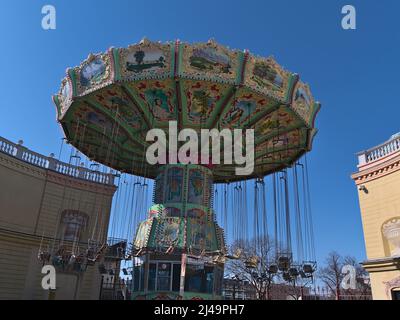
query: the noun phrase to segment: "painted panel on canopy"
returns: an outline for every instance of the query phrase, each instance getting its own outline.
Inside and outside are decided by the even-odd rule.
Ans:
[[[88,59],[83,62],[80,66],[74,69],[76,77],[77,83],[77,95],[82,95],[98,89],[112,82],[112,70],[110,62],[110,57],[108,53],[104,53],[106,54],[89,55]]]
[[[255,133],[256,141],[263,140],[263,137],[270,136],[283,130],[285,130],[299,126],[303,123],[295,116],[291,110],[284,106],[282,106],[276,110],[272,113],[267,114],[264,118],[262,118],[254,124]]]
[[[206,205],[207,200],[211,192],[212,183],[210,178],[204,178],[204,174],[201,170],[197,169],[190,169],[189,173],[188,198],[188,203],[203,205]]]
[[[154,120],[161,126],[168,126],[168,121],[177,121],[177,103],[174,80],[168,79],[163,81],[157,80],[140,81],[128,84],[135,96],[134,98],[146,109],[150,112]]]
[[[184,80],[182,83],[182,99],[183,107],[187,110],[183,114],[184,123],[187,122],[192,125],[197,125],[204,124],[210,120],[210,116],[215,110],[219,108],[229,92],[230,86],[226,84],[218,83],[214,83],[206,81],[188,80]]]
[[[156,42],[151,42],[147,40],[143,40],[138,44],[129,46],[128,48],[124,48],[118,49],[119,70],[119,74],[122,80],[129,81],[147,78],[158,78],[158,79],[167,77],[171,74],[173,66],[173,60],[174,58],[171,54],[171,44],[163,44]]]
[[[89,98],[100,106],[104,107],[110,111],[112,115],[117,116],[120,121],[124,121],[133,131],[141,130],[145,128],[145,122],[142,114],[131,100],[129,96],[118,86],[112,86],[101,90],[90,95]]]
[[[217,250],[217,244],[215,230],[215,224],[213,221],[209,221],[205,212],[204,213],[204,218],[188,218],[187,235],[187,240],[188,246],[194,249],[198,250],[202,250],[213,251]]]
[[[165,177],[164,172],[160,172],[155,179],[154,188],[154,199],[156,203],[160,203],[164,202],[164,191]]]
[[[255,92],[245,88],[238,90],[235,96],[232,104],[223,117],[222,123],[222,127],[231,128],[242,128],[255,120],[260,115],[264,112],[271,109],[276,103],[274,99],[267,97]]]
[[[156,245],[163,247],[169,247],[173,245],[178,247],[182,247],[183,245],[184,231],[183,233],[184,228],[184,224],[182,219],[174,217],[171,217],[163,219],[157,219],[158,221],[157,232],[155,236]]]
[[[59,102],[60,110],[60,118],[62,118],[65,114],[71,104],[72,100],[72,87],[71,80],[67,77],[62,80],[62,82],[60,90],[57,95],[58,100]]]
[[[294,88],[292,102],[292,107],[308,125],[311,125],[314,106],[315,102],[310,90],[310,87],[306,84],[298,80]]]
[[[181,202],[182,200],[183,193],[182,192],[183,178],[184,174],[183,168],[177,167],[170,167],[168,170],[166,185],[166,202],[168,203]]]
[[[212,80],[223,82],[235,83],[240,65],[240,52],[230,50],[220,45],[213,41],[208,41],[210,42],[190,45],[191,44],[183,44],[182,55],[179,68],[179,73],[180,77],[197,79]]]
[[[257,57],[250,55],[245,67],[245,85],[257,91],[277,98],[282,101],[286,100],[289,84],[290,73],[278,65],[272,57],[266,58]]]

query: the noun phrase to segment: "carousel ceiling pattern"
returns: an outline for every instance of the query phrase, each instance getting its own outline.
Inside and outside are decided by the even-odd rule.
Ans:
[[[125,48],[111,48],[105,53],[91,55],[79,66],[67,70],[67,76],[63,79],[60,91],[53,99],[57,107],[57,117],[65,133],[67,140],[91,159],[120,171],[150,178],[157,177],[157,166],[149,166],[145,160],[146,149],[150,144],[144,140],[149,129],[158,128],[168,131],[168,121],[178,121],[179,128],[206,129],[255,129],[255,171],[251,177],[261,177],[289,166],[311,148],[315,132],[314,121],[320,106],[313,98],[308,85],[300,81],[298,75],[286,71],[271,58],[257,57],[246,51],[231,50],[212,41],[192,45],[180,42],[162,43],[143,40],[139,43]],[[220,165],[213,166],[214,182],[228,182],[240,178],[234,175],[234,165]]]

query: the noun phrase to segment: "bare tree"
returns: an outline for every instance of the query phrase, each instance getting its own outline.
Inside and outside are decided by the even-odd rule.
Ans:
[[[371,291],[368,279],[368,274],[356,260],[354,257],[348,257],[350,256],[343,257],[337,252],[333,251],[328,256],[325,262],[326,264],[324,267],[319,269],[318,277],[327,287],[332,295],[335,296],[336,300],[341,300],[343,296],[348,296],[354,299],[360,299],[363,297],[370,295]],[[343,280],[346,275],[343,271],[343,267],[347,265],[354,267],[355,273],[355,283],[356,287],[347,289],[342,288],[342,284]]]
[[[342,269],[343,265],[343,258],[336,252],[334,251],[330,253],[326,259],[326,266],[319,269],[318,276],[321,281],[329,288],[331,294],[335,295],[336,299],[339,300],[341,293],[340,289],[340,285],[343,279]]]
[[[346,295],[351,296],[358,300],[363,299],[367,297],[371,297],[372,295],[369,276],[368,272],[361,266],[354,257],[348,256],[344,258],[344,264],[347,265],[353,266],[355,270],[355,275],[356,279],[355,283],[356,287],[352,289],[348,289],[346,290],[342,289],[342,292]]]
[[[234,279],[243,282],[248,282],[255,292],[258,300],[270,300],[271,286],[276,275],[276,274],[270,272],[269,267],[274,258],[273,255],[273,241],[266,237],[260,237],[252,240],[242,240],[234,242],[229,249],[231,259],[228,262],[226,266],[226,272]]]

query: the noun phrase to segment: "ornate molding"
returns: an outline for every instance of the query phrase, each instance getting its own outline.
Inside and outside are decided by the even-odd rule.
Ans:
[[[390,220],[383,224],[382,228],[382,232],[386,239],[392,244],[394,248],[391,251],[391,256],[400,256],[400,218],[394,218]]]
[[[400,288],[400,276],[397,277],[389,281],[383,281],[383,283],[385,286],[386,295],[389,300],[391,300],[391,290],[395,288]]]
[[[363,170],[359,172],[352,174],[351,177],[355,182],[356,184],[357,185],[371,181],[382,177],[397,171],[400,170],[400,154],[393,159],[385,163],[376,166],[369,169]]]

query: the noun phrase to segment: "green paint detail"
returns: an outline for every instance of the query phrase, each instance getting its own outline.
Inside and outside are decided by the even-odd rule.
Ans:
[[[181,71],[183,55],[183,50],[184,46],[181,42],[181,44],[179,44],[178,61],[177,71],[177,75],[181,76]]]
[[[191,125],[190,123],[189,125],[188,112],[188,106],[186,94],[182,94],[183,92],[183,85],[182,81],[179,81],[178,84],[181,95],[181,99],[182,117],[182,121],[183,127],[190,127]]]
[[[231,87],[227,92],[225,96],[218,105],[210,116],[210,119],[207,123],[208,127],[209,126],[218,119],[216,119],[218,114],[220,113],[219,119],[217,120],[222,120],[225,116],[226,114],[232,106],[232,104],[234,97],[235,87]],[[227,102],[226,100],[229,95],[230,97]],[[222,107],[222,112],[221,110]]]
[[[69,69],[68,72],[68,74],[71,80],[72,84],[72,97],[76,97],[77,95],[77,80],[76,76],[75,69]]]
[[[235,87],[230,87],[226,92],[223,98],[219,101],[214,110],[210,115],[209,120],[207,120],[207,126],[209,127],[217,120],[221,121],[220,120],[224,118],[225,115],[231,107],[234,97],[234,95]],[[218,114],[221,114],[220,115],[219,119],[217,119]]]
[[[114,68],[115,76],[114,74],[115,79],[113,80],[117,81],[120,81],[121,79],[121,74],[120,72],[121,68],[119,54],[119,49],[114,48],[112,51],[114,63]]]
[[[57,95],[54,95],[53,98],[53,100],[56,106],[57,114],[57,119],[60,119],[61,115],[61,104]]]
[[[313,107],[312,105],[312,110],[310,114],[310,117],[308,121],[309,122],[309,126],[312,127],[315,120],[316,116],[320,110],[321,108],[321,104],[319,103],[314,103]]]
[[[309,138],[308,142],[307,151],[311,151],[312,147],[313,143],[312,145],[314,139],[318,132],[319,131],[315,128],[313,128],[309,134]]]
[[[296,74],[290,74],[288,81],[288,85],[287,90],[285,94],[285,98],[284,99],[285,103],[290,103],[292,99],[293,93],[294,88],[296,84],[299,80],[299,76]]]

